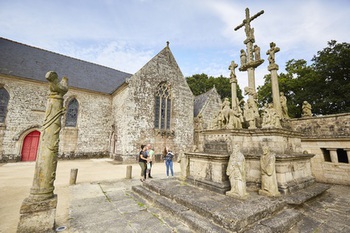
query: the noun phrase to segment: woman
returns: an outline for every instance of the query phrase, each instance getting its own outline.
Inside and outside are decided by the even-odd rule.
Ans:
[[[164,159],[166,167],[166,174],[168,179],[169,177],[169,168],[171,172],[172,177],[173,175],[174,177],[173,166],[173,160],[172,162],[174,155],[171,150],[169,150],[166,146],[163,152]]]
[[[146,151],[147,149],[146,145],[141,145],[141,151],[139,153],[139,164],[141,168],[141,176],[140,180],[141,182],[145,181],[146,166],[147,162],[147,155]]]

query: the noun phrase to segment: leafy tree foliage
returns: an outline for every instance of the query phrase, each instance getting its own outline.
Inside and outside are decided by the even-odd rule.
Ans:
[[[186,77],[186,80],[192,92],[195,96],[202,94],[210,90],[215,86],[216,89],[218,93],[221,97],[223,99],[227,97],[227,98],[231,99],[231,86],[230,79],[223,76],[216,77],[210,76],[209,78],[207,74],[201,73],[203,74],[195,74],[189,77]],[[238,94],[237,95],[239,99],[243,98],[241,89],[240,89],[238,85],[237,89]]]
[[[334,40],[328,43],[328,47],[319,52],[312,59],[313,63],[310,67],[305,60],[291,60],[286,63],[286,73],[279,74],[279,90],[284,93],[288,100],[289,115],[292,117],[301,117],[301,106],[303,101],[308,101],[312,106],[312,112],[315,114],[330,114],[346,112],[350,112],[350,94],[349,90],[350,86],[350,44],[344,43],[337,43]],[[258,91],[259,105],[261,106],[265,103],[272,102],[271,83],[271,78],[269,74],[264,77],[265,81],[263,86],[258,87]]]

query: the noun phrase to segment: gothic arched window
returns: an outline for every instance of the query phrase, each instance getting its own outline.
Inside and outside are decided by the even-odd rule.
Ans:
[[[155,128],[157,129],[168,130],[170,129],[171,111],[171,96],[170,87],[171,86],[166,83],[160,83],[158,87],[155,94]]]
[[[75,99],[70,100],[68,106],[66,114],[66,119],[65,126],[70,127],[76,127],[77,123],[78,111],[79,105],[78,101],[74,98]]]
[[[5,88],[0,88],[0,123],[4,123],[5,121],[6,116],[7,112],[7,108],[9,99],[9,94]]]

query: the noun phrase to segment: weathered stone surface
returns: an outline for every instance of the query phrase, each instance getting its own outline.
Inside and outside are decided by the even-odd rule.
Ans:
[[[20,209],[20,213],[22,214],[26,214],[31,213],[43,211],[53,209],[55,209],[57,205],[57,195],[53,195],[55,196],[52,198],[47,199],[43,200],[34,200],[31,198],[30,197],[25,199],[24,200]]]
[[[52,196],[54,197],[45,200],[39,201],[34,201],[30,198],[25,199],[22,204],[20,211],[20,218],[17,230],[18,233],[37,232],[55,232],[54,227],[55,229],[55,223],[57,200],[57,195]]]
[[[271,232],[285,232],[287,231],[301,219],[301,215],[298,211],[291,209],[287,209],[268,219],[261,221],[260,225],[261,224],[268,227],[273,231]]]
[[[302,204],[308,200],[317,196],[321,194],[330,188],[330,186],[325,184],[317,183],[314,184],[291,194],[286,197],[286,202],[289,204],[298,205]]]

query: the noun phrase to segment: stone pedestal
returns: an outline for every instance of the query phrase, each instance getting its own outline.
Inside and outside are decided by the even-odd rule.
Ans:
[[[30,197],[26,198],[23,202],[20,211],[20,219],[17,230],[17,233],[40,232],[55,232],[55,218],[57,203],[57,195],[52,196],[54,197],[48,199],[42,200],[34,200]]]
[[[218,154],[196,153],[185,153],[188,159],[189,166],[188,175],[186,181],[195,185],[209,189],[209,190],[223,194],[230,189],[230,183],[226,174],[226,171],[229,158],[228,154]]]
[[[311,172],[311,159],[315,154],[302,154],[300,134],[296,132],[284,129],[236,129],[232,130],[212,130],[202,131],[200,137],[203,144],[203,152],[190,153],[186,153],[189,160],[189,172],[187,180],[197,185],[220,193],[224,193],[230,189],[230,184],[226,172],[229,156],[232,151],[232,145],[236,144],[240,147],[240,151],[244,154],[246,162],[246,178],[248,191],[259,191],[261,184],[261,173],[260,158],[262,154],[262,147],[267,145],[276,156],[276,172],[278,188],[283,195],[308,186],[315,182]]]

